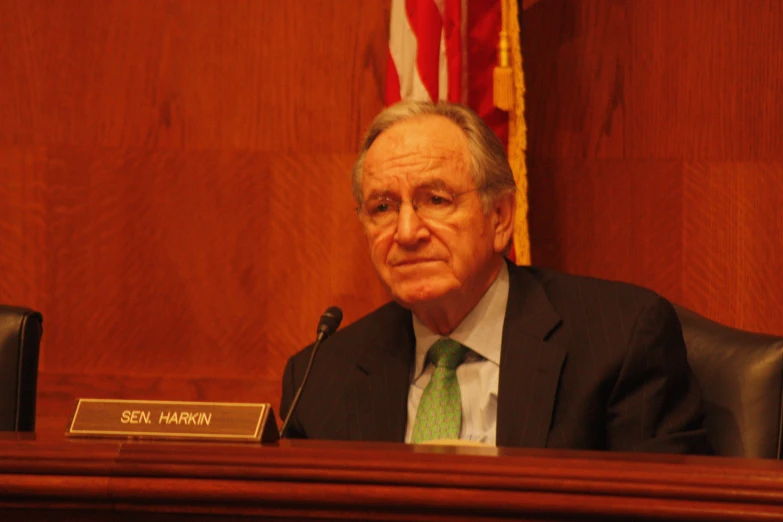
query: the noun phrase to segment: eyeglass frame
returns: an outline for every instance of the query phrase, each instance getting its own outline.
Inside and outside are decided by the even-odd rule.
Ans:
[[[437,218],[428,218],[419,214],[417,205],[413,201],[416,197],[416,193],[421,190],[433,191],[438,190],[444,192],[450,199],[454,207],[449,215],[453,214],[457,209],[457,201],[460,197],[468,194],[472,192],[481,192],[486,188],[482,186],[456,193],[444,188],[428,186],[417,187],[414,193],[414,198],[406,201],[405,199],[396,200],[389,197],[382,197],[372,201],[385,202],[395,206],[396,218],[387,225],[381,225],[372,222],[372,217],[368,216],[363,207],[368,201],[361,200],[354,209],[357,213],[362,221],[367,220],[374,226],[380,228],[388,227],[398,221],[401,208],[403,203],[409,202],[413,210],[420,219],[427,220],[435,219],[437,222]],[[365,218],[361,218],[364,214]]]

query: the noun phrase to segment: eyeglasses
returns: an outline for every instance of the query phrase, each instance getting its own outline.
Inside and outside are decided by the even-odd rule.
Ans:
[[[443,189],[428,189],[416,190],[410,202],[415,213],[422,219],[434,221],[442,221],[452,215],[458,207],[458,199],[462,196],[481,189],[477,188],[459,193],[452,193]],[[359,212],[360,216],[366,223],[378,228],[388,227],[397,222],[401,206],[405,202],[399,199],[388,197],[371,198],[361,204],[355,209]]]

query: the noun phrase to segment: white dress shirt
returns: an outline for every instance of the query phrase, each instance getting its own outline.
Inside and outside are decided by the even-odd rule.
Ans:
[[[496,279],[475,307],[448,337],[459,342],[470,349],[463,362],[456,369],[457,378],[460,388],[462,407],[462,422],[459,438],[495,446],[496,440],[497,403],[502,334],[509,291],[509,276],[507,267],[504,262]],[[427,361],[427,354],[430,348],[441,336],[431,331],[414,314],[413,325],[416,341],[416,358],[408,398],[408,416],[405,441],[410,444],[417,410],[423,392],[430,380],[435,367]]]

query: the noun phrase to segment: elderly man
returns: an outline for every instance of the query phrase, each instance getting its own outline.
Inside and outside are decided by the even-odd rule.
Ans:
[[[708,452],[702,421],[700,390],[687,364],[681,328],[671,304],[651,291],[627,284],[573,276],[539,268],[514,266],[505,259],[512,233],[515,210],[515,184],[502,144],[478,116],[459,105],[403,102],[384,110],[370,126],[353,173],[354,191],[375,269],[394,300],[333,335],[322,346],[288,430],[288,436],[340,440],[419,442],[442,439],[466,439],[490,445],[684,453]],[[281,412],[285,416],[303,376],[312,346],[289,359],[284,373]]]

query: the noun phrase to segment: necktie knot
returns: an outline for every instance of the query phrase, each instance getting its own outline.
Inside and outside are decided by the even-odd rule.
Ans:
[[[429,357],[431,362],[440,368],[447,368],[452,371],[461,363],[465,355],[467,348],[458,342],[447,338],[443,338],[434,343],[429,352]]]

